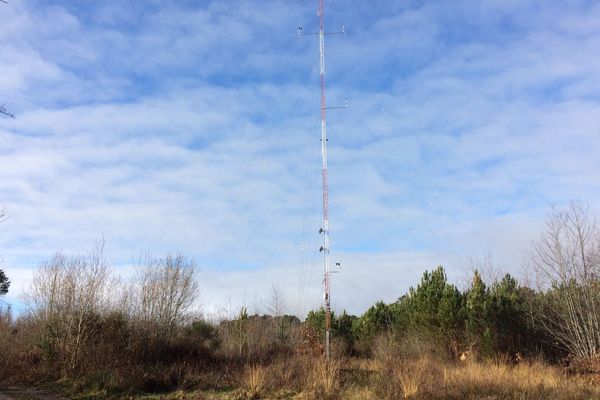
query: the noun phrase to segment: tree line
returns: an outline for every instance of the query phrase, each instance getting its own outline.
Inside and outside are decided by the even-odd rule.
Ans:
[[[26,297],[30,309],[13,320],[4,312],[0,321],[0,379],[20,381],[79,379],[100,379],[98,385],[104,388],[111,386],[153,390],[177,387],[194,371],[235,370],[251,363],[260,363],[294,354],[320,353],[325,315],[323,309],[311,311],[303,320],[285,313],[281,295],[274,286],[269,315],[251,315],[243,307],[235,318],[207,322],[197,308],[198,287],[194,276],[195,264],[181,254],[142,258],[133,279],[125,280],[113,276],[101,243],[87,255],[71,256],[59,253],[37,268]],[[557,362],[568,356],[589,359],[598,357],[600,348],[600,231],[594,216],[584,207],[573,203],[569,208],[553,210],[540,236],[532,245],[526,264],[534,278],[525,285],[509,274],[486,282],[479,271],[474,271],[467,287],[461,289],[449,281],[443,266],[424,272],[420,281],[392,303],[378,302],[358,317],[344,312],[333,316],[334,351],[347,356],[374,357],[396,343],[406,351],[425,351],[453,361],[462,353],[482,359],[518,353]],[[11,282],[0,269],[0,293],[5,294]]]
[[[379,301],[358,318],[344,313],[334,319],[335,335],[343,341],[346,349],[357,352],[371,352],[375,338],[383,334],[399,339],[412,335],[434,342],[449,355],[456,356],[465,351],[481,357],[488,357],[498,353],[513,354],[519,352],[556,360],[569,355],[584,358],[592,358],[600,356],[600,231],[597,219],[582,204],[572,203],[567,209],[553,209],[540,236],[531,246],[525,265],[532,278],[530,286],[521,284],[509,274],[486,284],[479,271],[474,270],[469,287],[463,290],[449,282],[443,266],[424,273],[419,284],[390,304]],[[306,322],[323,331],[323,310],[310,312]]]

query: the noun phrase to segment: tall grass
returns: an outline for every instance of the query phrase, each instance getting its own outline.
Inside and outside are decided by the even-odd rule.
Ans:
[[[242,386],[245,390],[246,395],[251,399],[255,399],[260,398],[267,386],[268,373],[265,367],[258,365],[250,365],[245,368],[242,374],[241,381]]]
[[[592,383],[590,377],[568,375],[558,367],[547,365],[540,361],[527,362],[514,366],[491,361],[481,362],[472,361],[465,364],[449,363],[424,356],[414,360],[404,360],[394,369],[396,382],[401,390],[402,398],[409,399],[529,399],[600,399],[600,388]],[[385,390],[377,392],[381,398],[393,399],[400,397],[393,384],[384,385]],[[385,371],[380,369],[378,373],[387,376]]]
[[[324,362],[321,360],[317,360],[314,364],[313,373],[311,377],[313,379],[312,386],[322,399],[330,399],[335,397],[338,392],[339,388],[340,361],[336,359],[333,359],[328,362]]]
[[[395,370],[395,376],[399,383],[402,391],[402,395],[404,399],[412,398],[418,394],[422,388],[427,382],[431,375],[431,363],[429,358],[422,358],[413,362],[401,363]]]

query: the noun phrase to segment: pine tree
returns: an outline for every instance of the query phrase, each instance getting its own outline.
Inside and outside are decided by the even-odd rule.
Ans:
[[[7,294],[10,286],[10,281],[1,268],[0,271],[0,295],[4,295]]]
[[[478,271],[476,270],[473,277],[472,284],[466,295],[466,332],[471,345],[475,345],[478,350],[485,354],[489,354],[492,350],[490,347],[492,334],[487,321],[488,297],[488,291]]]

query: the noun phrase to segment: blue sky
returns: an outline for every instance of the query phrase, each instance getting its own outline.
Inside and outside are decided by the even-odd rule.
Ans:
[[[14,282],[8,301],[17,303],[36,266],[57,251],[80,254],[102,237],[116,273],[128,276],[140,254],[162,255],[180,251],[197,260],[202,308],[209,314],[245,305],[263,312],[272,283],[284,293],[289,312],[301,314],[320,303],[321,265],[319,252],[320,200],[318,45],[313,37],[298,38],[298,25],[310,32],[317,28],[316,0],[231,1],[152,1],[144,2],[14,1],[0,5],[3,36],[0,58],[0,102],[18,118],[0,118],[0,203],[8,208],[11,218],[0,226],[0,255],[3,267]],[[489,255],[497,267],[521,276],[524,256],[551,206],[577,200],[597,205],[600,162],[600,3],[584,1],[458,1],[453,2],[332,0],[326,1],[326,23],[331,31],[346,25],[346,36],[326,38],[328,103],[335,106],[349,99],[350,109],[329,113],[332,252],[344,269],[333,281],[333,307],[359,313],[378,299],[392,301],[417,282],[422,272],[442,263],[455,283],[464,283],[468,272]]]

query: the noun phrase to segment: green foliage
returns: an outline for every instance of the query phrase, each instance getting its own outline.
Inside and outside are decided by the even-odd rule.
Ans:
[[[322,307],[317,310],[311,310],[307,315],[305,320],[305,324],[317,332],[324,333],[325,329],[326,310]],[[334,318],[334,314],[332,311],[332,319]]]
[[[355,340],[354,331],[354,326],[357,321],[357,317],[349,314],[344,311],[337,317],[333,311],[331,313],[331,318],[332,340],[337,340],[341,341],[345,352],[349,353],[353,349]],[[305,320],[305,324],[313,330],[321,335],[321,339],[324,339],[326,311],[322,307],[317,310],[310,311]]]
[[[187,335],[194,339],[198,343],[200,343],[210,350],[215,350],[219,347],[220,342],[218,334],[218,330],[212,325],[205,321],[201,319],[197,319],[192,322],[187,328]]]
[[[451,353],[458,354],[461,341],[464,333],[465,319],[465,301],[464,296],[454,285],[446,284],[440,302],[437,315],[439,325],[438,328],[438,335],[445,343]]]
[[[10,281],[2,269],[0,269],[0,295],[4,295],[7,294],[10,286]]]
[[[371,342],[380,332],[390,331],[394,324],[394,315],[393,308],[382,301],[380,301],[371,307],[359,318],[354,321],[352,330],[354,335],[362,341]]]
[[[412,319],[411,302],[408,295],[403,295],[405,296],[400,297],[396,302],[389,305],[393,317],[392,326],[392,332],[394,337],[398,338],[405,334],[407,331],[411,329]]]
[[[400,338],[410,331],[433,338],[455,343],[457,342],[464,327],[464,316],[463,297],[456,287],[448,283],[444,269],[440,266],[431,272],[426,271],[416,288],[411,287],[408,294],[399,298],[397,302],[388,305],[380,301],[373,306],[354,322],[353,330],[354,338],[364,345],[369,345],[377,335],[385,332],[393,333],[395,337]]]
[[[526,310],[525,306],[526,302],[520,289],[517,280],[513,278],[510,274],[506,274],[501,281],[493,284],[489,294],[487,316],[490,325],[495,335],[494,347],[505,349],[512,353],[520,350],[522,341],[522,335],[527,332]]]
[[[409,327],[419,332],[425,332],[437,338],[449,338],[456,339],[462,331],[464,322],[463,296],[455,286],[448,283],[444,268],[440,266],[430,273],[426,271],[416,289],[410,288],[408,297],[406,299],[409,317]]]
[[[411,323],[415,327],[432,331],[438,330],[440,325],[439,320],[439,312],[440,304],[444,296],[444,292],[447,285],[447,279],[443,267],[440,266],[430,273],[426,271],[416,289],[411,287],[409,290],[408,300],[410,305]]]
[[[288,315],[281,316],[277,316],[273,317],[273,322],[275,326],[276,336],[276,340],[279,346],[285,347],[290,345],[290,331],[291,327],[298,324],[299,320],[296,316]]]
[[[370,308],[361,316],[353,322],[352,337],[360,349],[368,350],[376,336],[386,332],[399,340],[407,335],[416,334],[420,337],[446,347],[450,354],[456,355],[465,348],[471,348],[481,355],[488,356],[496,352],[512,353],[536,346],[529,338],[540,339],[539,333],[533,329],[527,318],[530,298],[537,296],[535,292],[521,288],[516,280],[508,274],[487,288],[478,271],[474,272],[471,286],[462,293],[455,285],[449,283],[443,267],[439,266],[431,272],[425,271],[418,286],[410,288],[407,294],[401,297],[394,303],[388,305],[380,301]]]
[[[464,303],[464,297],[454,285],[448,283],[444,268],[440,266],[431,272],[427,271],[423,274],[421,281],[416,288],[411,287],[407,295],[403,296],[395,303],[389,306],[392,314],[394,336],[400,338],[409,333],[416,333],[421,336],[449,346],[452,351],[456,352],[460,338],[464,329],[465,320]]]
[[[354,322],[358,319],[356,316],[348,314],[344,310],[341,315],[334,319],[333,323],[334,329],[336,333],[336,336],[343,338],[347,340],[352,340],[353,336],[353,332],[352,330]]]
[[[484,333],[489,326],[487,318],[488,298],[488,292],[486,286],[477,270],[474,273],[471,285],[466,294],[466,335],[471,346],[481,347]]]
[[[333,340],[339,341],[342,345],[342,349],[345,354],[349,354],[354,352],[354,344],[355,340],[353,332],[353,325],[357,318],[356,316],[348,314],[345,310],[340,315],[332,320],[333,330]]]

